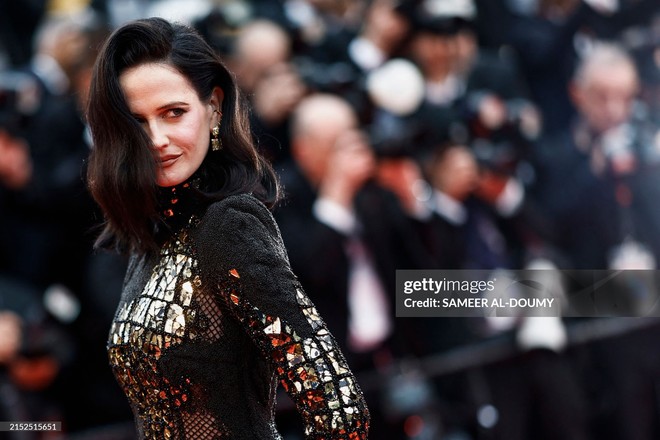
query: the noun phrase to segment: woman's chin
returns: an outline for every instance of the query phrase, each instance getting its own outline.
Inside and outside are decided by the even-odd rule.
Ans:
[[[157,186],[165,188],[172,187],[184,182],[185,180],[186,179],[175,178],[172,176],[168,176],[166,177],[159,177],[156,182]]]

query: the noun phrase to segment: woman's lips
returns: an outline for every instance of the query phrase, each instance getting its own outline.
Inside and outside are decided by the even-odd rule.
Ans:
[[[165,156],[161,157],[161,166],[164,167],[168,167],[175,163],[180,156],[181,155],[167,155],[169,156]]]

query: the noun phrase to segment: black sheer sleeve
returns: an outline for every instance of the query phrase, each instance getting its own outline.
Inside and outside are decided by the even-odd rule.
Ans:
[[[369,415],[363,395],[333,337],[291,270],[286,252],[277,226],[270,212],[255,197],[244,195],[230,197],[211,206],[198,228],[199,258],[202,271],[211,277],[207,285],[217,287],[217,294],[222,304],[239,322],[270,364],[279,381],[294,402],[305,423],[305,436],[309,439],[367,439]]]

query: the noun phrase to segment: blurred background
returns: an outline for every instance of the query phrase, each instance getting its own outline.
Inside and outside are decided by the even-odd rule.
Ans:
[[[85,187],[84,170],[91,143],[83,114],[91,70],[100,45],[113,29],[130,19],[156,15],[193,25],[211,43],[234,73],[250,107],[255,140],[281,176],[286,197],[275,211],[295,272],[342,347],[368,399],[373,421],[370,439],[508,440],[562,439],[638,440],[660,438],[660,321],[653,317],[659,290],[654,276],[616,292],[616,301],[589,296],[600,318],[394,318],[393,304],[396,269],[476,269],[500,271],[538,268],[545,278],[567,269],[658,270],[660,249],[660,9],[657,0],[398,0],[0,0],[0,421],[63,421],[62,433],[0,432],[0,439],[134,439],[129,404],[110,373],[105,351],[106,337],[121,290],[125,259],[91,247],[101,218]],[[278,426],[287,440],[302,439],[299,417],[284,394],[277,411]],[[577,291],[589,297],[588,287],[559,283],[567,299]]]

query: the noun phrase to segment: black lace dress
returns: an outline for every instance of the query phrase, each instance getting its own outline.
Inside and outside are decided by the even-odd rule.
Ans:
[[[174,228],[158,254],[132,257],[126,277],[124,291],[110,333],[108,348],[112,368],[134,411],[140,438],[157,440],[168,439],[281,439],[274,422],[276,384],[281,384],[295,403],[305,425],[305,439],[367,439],[368,412],[363,396],[336,343],[290,269],[278,228],[267,208],[251,195],[232,196],[206,207],[183,203],[193,191],[187,183],[171,190],[171,207],[164,209]]]

